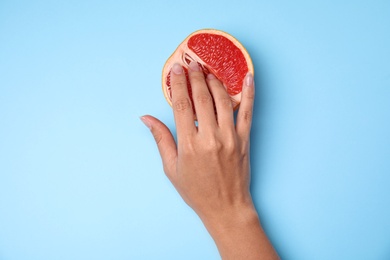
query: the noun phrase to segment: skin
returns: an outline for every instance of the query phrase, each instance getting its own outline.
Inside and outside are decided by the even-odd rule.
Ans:
[[[250,194],[250,158],[249,154],[250,136],[254,98],[255,94],[253,77],[250,73],[244,78],[241,103],[237,116],[237,124],[234,123],[233,108],[230,98],[220,81],[210,74],[205,79],[196,62],[190,64],[189,77],[192,88],[194,105],[199,126],[195,125],[192,105],[187,88],[185,75],[181,66],[175,63],[171,75],[172,97],[172,104],[177,131],[177,144],[167,126],[157,119],[147,114],[140,118],[151,131],[157,144],[162,160],[165,173],[186,203],[192,208],[201,219],[217,246],[222,259],[280,259],[267,237],[262,227]]]

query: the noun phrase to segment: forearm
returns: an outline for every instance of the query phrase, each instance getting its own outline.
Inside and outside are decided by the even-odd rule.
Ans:
[[[274,260],[279,258],[261,226],[257,212],[253,207],[247,206],[242,208],[233,210],[217,218],[204,219],[203,221],[210,234],[213,238],[217,246],[223,260],[228,260],[232,259],[237,260],[243,259],[247,260],[270,259]]]

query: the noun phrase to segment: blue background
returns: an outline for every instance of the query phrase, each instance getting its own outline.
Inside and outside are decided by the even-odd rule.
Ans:
[[[227,31],[239,39],[251,54],[255,66],[257,94],[252,135],[253,196],[264,226],[277,250],[284,259],[390,259],[390,0],[354,1],[192,1],[21,1],[1,0],[0,5],[0,259],[218,259],[219,255],[211,239],[198,218],[181,199],[163,173],[159,155],[152,136],[139,119],[141,115],[149,113],[158,117],[174,130],[173,114],[161,91],[161,70],[165,61],[183,39],[193,31],[203,28],[217,28]]]

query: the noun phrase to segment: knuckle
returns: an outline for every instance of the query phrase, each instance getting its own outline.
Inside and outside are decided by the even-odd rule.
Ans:
[[[172,161],[164,162],[163,165],[163,169],[168,178],[170,179],[173,184],[174,180],[174,176],[175,160],[170,160]]]
[[[218,102],[222,107],[227,108],[232,108],[233,104],[232,106],[232,100],[228,97],[225,97],[218,99]]]
[[[190,98],[181,98],[179,99],[174,101],[173,103],[173,107],[175,111],[180,112],[185,111],[189,109],[191,109],[191,103],[189,99]]]
[[[247,92],[246,90],[245,97],[246,99],[250,100],[254,100],[255,96],[255,94],[253,90],[248,90]]]
[[[214,141],[209,141],[204,147],[205,151],[209,154],[213,154],[218,153],[222,150],[223,147],[222,144]]]
[[[176,82],[172,83],[172,87],[173,89],[177,89],[186,88],[187,86],[187,82],[184,80],[177,80],[179,81],[174,81]]]
[[[243,111],[242,116],[245,122],[250,122],[252,118],[252,111],[248,110],[244,110],[246,111]]]
[[[223,140],[223,146],[222,148],[224,153],[230,156],[235,154],[237,151],[237,140],[234,134],[232,133],[227,133],[227,134]]]
[[[191,80],[194,82],[205,82],[205,80],[204,76],[202,72],[193,72],[191,75]]]
[[[243,158],[249,156],[249,148],[250,150],[249,140],[247,139],[243,141],[241,146],[240,153],[240,154]]]
[[[155,132],[152,132],[154,138],[157,145],[159,145],[161,142],[163,138],[162,134],[159,132],[153,131]]]
[[[171,179],[170,176],[171,178],[172,172],[171,174],[171,169],[170,165],[163,164],[163,170],[167,176]]]
[[[232,139],[228,139],[225,143],[225,151],[229,154],[234,154],[236,150],[236,144],[234,140]]]
[[[212,99],[211,95],[207,94],[200,94],[202,95],[198,95],[196,98],[196,101],[201,104],[207,104],[211,102],[212,100]]]
[[[218,140],[214,137],[210,138],[208,138],[207,142],[203,147],[204,150],[209,154],[211,154],[218,153],[223,150],[223,144]]]

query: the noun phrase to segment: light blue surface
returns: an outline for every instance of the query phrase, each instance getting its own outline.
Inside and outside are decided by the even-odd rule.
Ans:
[[[159,156],[153,138],[137,117],[147,113],[157,116],[173,129],[174,125],[172,113],[161,92],[160,75],[163,64],[179,43],[192,31],[202,28],[218,28],[233,34],[246,46],[253,59],[256,71],[257,96],[252,136],[253,195],[266,230],[283,259],[390,259],[390,1],[192,1],[13,1],[1,0],[0,5],[0,260],[38,259],[219,259],[218,252],[199,219],[182,201],[163,173]]]

